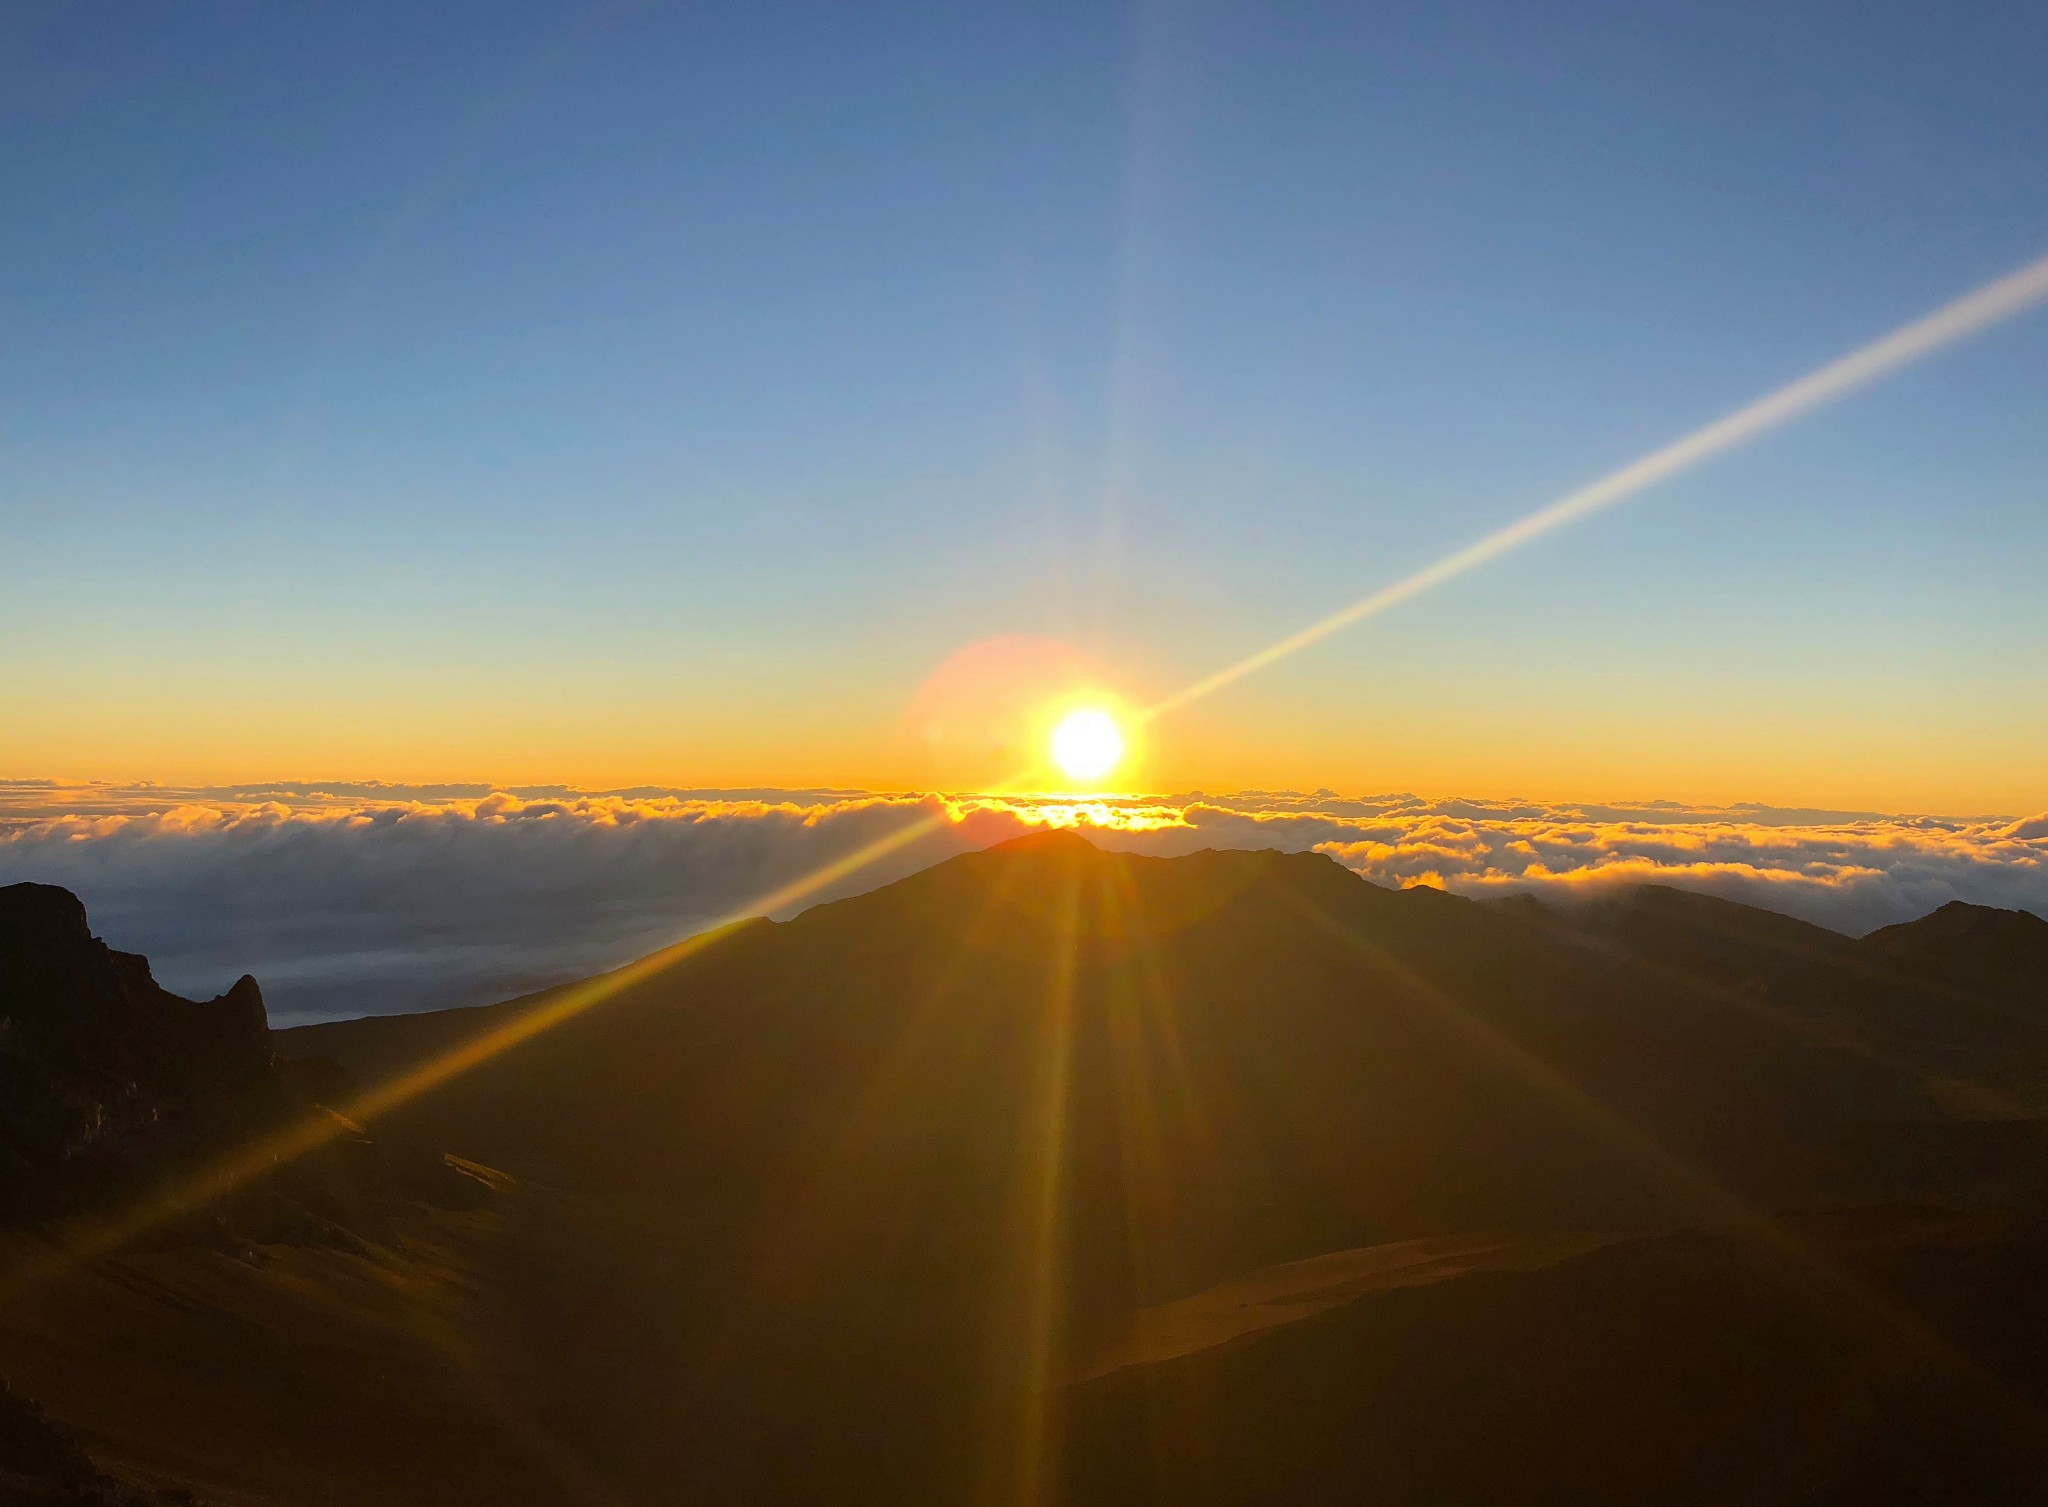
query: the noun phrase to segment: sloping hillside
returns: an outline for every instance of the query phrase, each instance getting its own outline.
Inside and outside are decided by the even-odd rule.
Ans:
[[[1897,1420],[1988,1367],[2023,1402],[2039,1390],[1990,1315],[2035,1333],[2015,1277],[2042,1253],[2031,1215],[1884,1212],[1771,1219],[1770,1211],[1899,1201],[2034,1208],[2044,1187],[2041,1127],[1997,1069],[2044,1047],[2029,1018],[1946,973],[1892,968],[1867,945],[1741,907],[1646,889],[1570,913],[1374,887],[1320,856],[1238,852],[1143,860],[1054,835],[971,855],[781,924],[754,923],[589,986],[477,1011],[306,1028],[270,1038],[294,1060],[253,1069],[276,1112],[377,1111],[320,1150],[320,1176],[264,1166],[252,1185],[349,1218],[251,1222],[245,1188],[223,1218],[142,1225],[123,1248],[64,1257],[63,1230],[21,1224],[1,1254],[0,1367],[123,1477],[253,1507],[348,1503],[1170,1501],[1347,1498],[1400,1481],[1404,1500],[1565,1500],[1590,1481],[1615,1499],[1688,1500],[1684,1448],[1765,1459],[1785,1408],[1840,1447],[1836,1480],[1865,1483],[1900,1459],[1936,1483],[2030,1478],[2032,1437],[2008,1416],[1915,1434]],[[1648,1438],[1603,1475],[1601,1408]],[[500,1052],[479,1048],[515,1021],[561,1020]],[[465,1068],[409,1079],[425,1059]]]
[[[1641,1237],[1542,1270],[1481,1273],[1385,1289],[1238,1343],[1129,1367],[1078,1384],[1063,1397],[1062,1477],[1053,1497],[1079,1507],[1243,1507],[1255,1503],[1485,1503],[1495,1507],[1600,1503],[1766,1504],[2034,1503],[2048,1490],[2048,1310],[2040,1282],[2048,1231],[2038,1219],[1894,1209],[1798,1218],[1743,1237],[1699,1234]]]
[[[878,1492],[953,1492],[1002,1464],[1004,1420],[1031,1416],[1027,1394],[1099,1344],[1134,1311],[1276,1263],[1391,1241],[1482,1230],[1592,1230],[1740,1224],[1754,1209],[1912,1197],[2032,1198],[2042,1176],[2037,1125],[1956,1118],[1950,1061],[1890,1024],[1920,1007],[1925,987],[1869,967],[1849,940],[1736,906],[1701,921],[1690,897],[1644,896],[1614,915],[1562,915],[1375,888],[1315,854],[1207,853],[1170,861],[1101,854],[1076,838],[1052,836],[958,859],[886,889],[736,934],[393,1114],[407,1132],[578,1194],[633,1201],[678,1222],[674,1246],[621,1257],[652,1298],[610,1341],[610,1377],[566,1351],[551,1368],[582,1395],[632,1377],[625,1409],[661,1436],[607,1440],[650,1474],[818,1491],[857,1461]],[[290,1033],[291,1049],[334,1057],[367,1081],[396,1069],[433,1033],[458,1040],[537,1002],[424,1022],[363,1021]]]

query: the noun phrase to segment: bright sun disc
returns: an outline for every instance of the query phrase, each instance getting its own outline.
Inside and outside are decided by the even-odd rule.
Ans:
[[[1122,757],[1125,749],[1124,737],[1113,718],[1100,709],[1081,709],[1068,714],[1054,730],[1051,746],[1053,760],[1066,776],[1081,781],[1096,781],[1113,769]]]

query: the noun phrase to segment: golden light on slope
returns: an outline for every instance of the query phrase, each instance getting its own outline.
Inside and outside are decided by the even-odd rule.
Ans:
[[[1050,749],[1053,762],[1066,777],[1083,785],[1092,785],[1106,777],[1123,759],[1126,745],[1124,735],[1113,716],[1099,707],[1084,707],[1068,713],[1056,726],[1051,736]]]
[[[1133,731],[1307,647],[1572,522],[1593,514],[2048,299],[2048,257],[2042,257],[1484,538],[1197,682],[1126,719]],[[624,990],[701,952],[749,918],[787,908],[959,818],[952,804],[940,804],[869,843],[741,906],[714,926],[645,959],[547,995],[544,1003],[387,1079],[358,1096],[342,1113],[307,1116],[283,1132],[225,1156],[129,1207],[67,1231],[45,1258],[0,1275],[0,1302],[45,1273],[112,1251],[159,1223],[187,1215],[343,1135],[536,1035],[603,1004]],[[1055,764],[1077,782],[1096,783],[1126,757],[1126,727],[1098,707],[1080,707],[1061,718],[1047,744]],[[1050,641],[1006,639],[969,647],[941,688],[987,683],[985,657],[995,654],[1060,668],[1055,680],[1082,680],[1069,651]],[[1013,751],[1007,737],[1012,705],[1047,704],[1009,690],[1025,680],[998,678],[1003,714],[983,740],[992,755]],[[1036,806],[1047,825],[1078,825],[1082,813],[1123,811],[1102,802]],[[1648,1169],[1678,1183],[1685,1170],[1660,1163],[1656,1147],[1635,1147]],[[1015,792],[1029,777],[980,785],[990,799]],[[926,733],[934,743],[948,741],[949,723],[934,716]],[[1630,1127],[1615,1125],[1614,1138],[1625,1143]]]

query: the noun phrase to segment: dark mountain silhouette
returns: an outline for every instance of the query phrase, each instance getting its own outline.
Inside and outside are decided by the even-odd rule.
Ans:
[[[1884,928],[1863,939],[1863,947],[1891,967],[1968,990],[1973,988],[1999,993],[2048,1012],[2048,921],[2025,911],[1999,909],[1952,901],[1920,920]]]
[[[50,886],[17,883],[0,889],[0,1005],[6,1027],[0,1038],[0,1207],[14,1214],[50,1214],[135,1187],[173,1160],[254,1130],[281,1112],[285,1101],[274,1073],[262,996],[255,980],[244,975],[221,997],[203,1003],[184,999],[157,987],[145,958],[111,950],[91,935],[83,907],[70,892]]]
[[[498,1190],[472,1209],[394,1198],[359,1248],[262,1246],[258,1266],[195,1248],[98,1259],[50,1284],[41,1320],[0,1306],[0,1367],[118,1458],[241,1501],[1110,1501],[1765,1499],[1749,1488],[1850,1490],[1905,1462],[1928,1500],[1966,1500],[1986,1481],[2036,1482],[2032,1406],[2048,1393],[2043,1324],[2016,1272],[2043,1255],[2037,1211],[2048,1177],[2039,1120],[2048,1023],[1938,949],[1912,955],[1702,896],[1645,887],[1569,910],[1376,888],[1318,855],[1230,851],[1146,860],[1054,834],[959,858],[873,893],[734,930],[667,967],[622,971],[613,997],[373,1118],[376,1142],[447,1148]],[[278,1032],[291,1087],[347,1114],[371,1087],[564,1001],[558,991],[485,1008]],[[120,1399],[86,1380],[115,1326],[153,1337]],[[1903,1427],[1921,1398],[1982,1396],[1982,1428]],[[1788,1407],[1809,1450],[1791,1474],[1763,1470]]]
[[[37,1377],[31,1396],[65,1399],[64,1418],[88,1424],[83,1438],[0,1380],[0,1507],[161,1507],[198,1500],[182,1484],[206,1476],[184,1428],[222,1402],[207,1385],[263,1325],[218,1291],[221,1274],[295,1263],[331,1274],[342,1254],[400,1240],[398,1221],[422,1206],[466,1207],[487,1198],[487,1170],[451,1164],[438,1153],[370,1137],[317,1104],[311,1088],[338,1086],[338,1068],[322,1072],[275,1058],[258,984],[246,975],[213,1001],[186,1000],[157,986],[144,957],[113,951],[92,934],[78,898],[57,887],[19,883],[0,889],[0,1314],[10,1369]],[[279,1163],[202,1202],[177,1196],[194,1174],[311,1122],[320,1129],[309,1153]],[[275,1344],[301,1346],[316,1327],[320,1303],[304,1304]],[[254,1394],[279,1382],[259,1359],[243,1382]],[[109,1227],[133,1232],[118,1253],[101,1251]]]
[[[66,890],[34,883],[0,887],[0,1224],[92,1214],[140,1200],[225,1151],[277,1134],[308,1116],[331,1120],[320,1099],[345,1097],[346,1075],[332,1063],[278,1061],[273,1051],[260,988],[248,975],[210,1002],[184,999],[156,985],[146,958],[112,950],[91,934],[81,902]],[[225,1204],[184,1212],[223,1240],[352,1238],[348,1226],[375,1227],[382,1199],[432,1194],[463,1201],[476,1183],[402,1141],[375,1143],[354,1126],[337,1125],[312,1155],[284,1165]]]

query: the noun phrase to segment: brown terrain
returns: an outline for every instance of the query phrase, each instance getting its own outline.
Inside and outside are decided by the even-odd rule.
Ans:
[[[181,1490],[215,1503],[1068,1502],[2028,1501],[2048,1491],[2044,1084],[2048,1084],[2048,922],[1963,906],[1858,941],[1745,906],[1647,887],[1567,911],[1373,887],[1320,856],[1238,852],[1143,860],[1056,834],[957,859],[870,894],[740,928],[668,966],[624,971],[604,1001],[359,1124],[361,1092],[567,998],[561,991],[481,1009],[262,1032],[253,984],[205,1007],[165,997],[37,886],[0,892],[0,1099],[11,1216],[0,1289],[0,1373],[44,1411],[25,1432],[73,1450],[69,1478],[0,1428],[1,1502],[123,1500],[106,1493]],[[161,1195],[177,1170],[310,1124],[318,1145],[197,1205]]]

